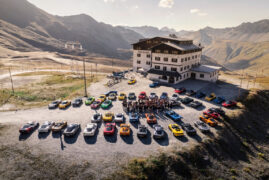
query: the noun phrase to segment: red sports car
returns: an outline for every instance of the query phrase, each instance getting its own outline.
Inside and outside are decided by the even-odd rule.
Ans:
[[[140,92],[139,96],[137,97],[140,99],[145,99],[147,95],[146,96],[146,92]]]
[[[104,135],[113,135],[115,132],[116,124],[114,123],[107,123],[106,125],[105,123],[104,133],[103,131]]]
[[[91,105],[92,110],[93,109],[96,109],[100,106],[102,102],[98,100],[99,101],[94,101]]]
[[[235,107],[237,104],[237,102],[233,101],[225,101],[227,102],[223,102],[222,105],[223,106],[228,108],[231,107]]]
[[[210,110],[209,108],[208,110],[203,112],[203,114],[213,118],[215,119],[219,119],[220,115],[219,114],[215,112]]]
[[[178,89],[174,89],[176,90],[173,92],[181,94],[182,93],[186,92],[186,89],[183,87],[182,87]]]

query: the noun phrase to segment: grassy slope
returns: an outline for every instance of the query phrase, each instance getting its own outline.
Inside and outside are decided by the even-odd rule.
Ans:
[[[269,127],[269,91],[253,91],[242,99],[241,109],[236,110],[232,113],[228,114],[224,121],[225,127],[219,131],[219,135],[218,138],[209,140],[201,144],[189,151],[183,152],[177,151],[166,153],[162,153],[158,156],[154,156],[143,159],[134,159],[120,171],[114,174],[112,179],[124,178],[131,179],[240,179],[269,179],[269,165],[268,161],[269,157],[269,145],[268,141],[269,137],[267,130]]]

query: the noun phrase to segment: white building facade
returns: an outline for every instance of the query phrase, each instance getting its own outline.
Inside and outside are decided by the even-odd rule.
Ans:
[[[169,83],[178,83],[184,80],[192,77],[199,79],[200,75],[194,75],[197,71],[192,71],[192,69],[199,67],[201,63],[202,47],[194,45],[192,40],[180,40],[174,36],[172,37],[157,37],[149,39],[145,39],[141,40],[137,43],[133,44],[133,70],[139,72],[147,72],[150,79],[162,82]],[[211,77],[209,80],[210,81],[217,76],[212,77],[210,74],[209,77]],[[200,79],[207,80],[207,76],[203,79],[202,75]]]

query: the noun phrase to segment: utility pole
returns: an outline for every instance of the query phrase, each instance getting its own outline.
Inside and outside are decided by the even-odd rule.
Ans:
[[[112,68],[112,74],[113,72],[113,63],[114,63],[112,58],[111,62]]]
[[[87,97],[87,90],[86,79],[85,66],[85,57],[83,62],[84,76],[84,85],[85,93],[85,97]]]
[[[10,68],[9,69],[10,78],[11,82],[12,90],[12,95],[14,95],[14,90],[13,81]]]
[[[95,63],[96,67],[96,81],[97,79],[97,63]]]
[[[91,75],[90,73],[91,77],[91,82],[93,78],[92,75],[92,63],[91,66]]]

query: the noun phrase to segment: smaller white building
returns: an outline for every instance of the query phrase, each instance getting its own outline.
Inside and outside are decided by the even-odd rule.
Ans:
[[[219,72],[221,68],[221,67],[206,65],[201,65],[196,67],[195,67],[190,70],[191,74],[190,78],[191,77],[193,79],[203,80],[212,82],[216,82],[218,80]]]
[[[78,50],[82,51],[83,49],[83,48],[80,42],[75,42],[69,41],[71,42],[66,42],[65,45],[65,49],[74,50]]]

